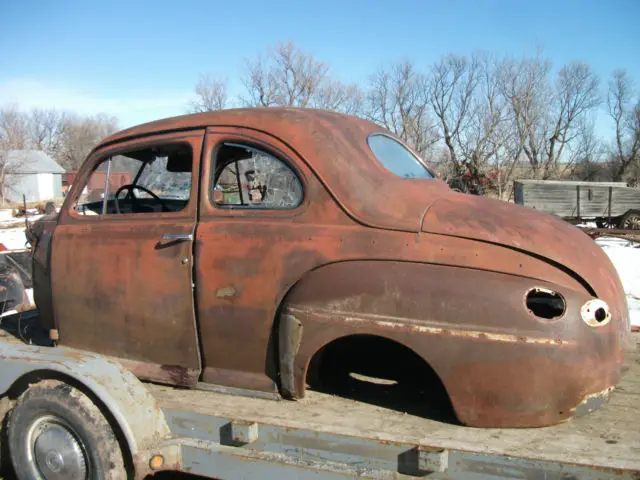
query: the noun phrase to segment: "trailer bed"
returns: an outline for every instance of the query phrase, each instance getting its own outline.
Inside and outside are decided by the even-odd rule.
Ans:
[[[184,471],[214,478],[276,478],[297,480],[317,478],[328,480],[361,477],[381,479],[407,479],[428,475],[432,478],[466,478],[470,480],[485,480],[489,478],[543,478],[547,479],[586,478],[640,478],[640,333],[633,333],[625,359],[622,379],[607,405],[594,412],[560,425],[535,429],[478,429],[461,426],[441,419],[441,415],[426,417],[312,391],[301,401],[278,401],[145,383],[147,389],[157,401],[174,436],[172,441],[182,445]],[[20,344],[47,345],[47,338],[31,323],[37,320],[37,311],[32,311],[0,319],[0,341]],[[237,444],[235,438],[250,438]]]
[[[215,417],[275,426],[284,429],[299,429],[325,434],[362,438],[391,443],[415,444],[428,449],[445,449],[486,455],[581,466],[598,469],[619,469],[640,471],[640,334],[632,334],[631,346],[626,356],[623,379],[607,405],[597,411],[563,424],[537,429],[476,429],[421,417],[368,404],[311,391],[305,399],[295,402],[242,397],[212,392],[187,390],[151,384],[147,385],[163,409],[171,415],[179,417],[181,412],[192,412],[198,428],[207,429],[206,418]]]

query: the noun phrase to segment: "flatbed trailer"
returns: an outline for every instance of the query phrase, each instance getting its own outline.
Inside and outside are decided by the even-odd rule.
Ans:
[[[185,389],[141,382],[113,361],[97,355],[65,348],[40,346],[27,329],[29,314],[3,320],[4,330],[0,330],[0,390],[5,393],[0,403],[8,412],[16,394],[16,379],[31,375],[27,385],[47,376],[48,369],[59,379],[68,378],[73,385],[83,385],[110,415],[123,433],[123,448],[130,456],[132,478],[141,478],[158,471],[168,470],[222,479],[276,478],[280,479],[409,478],[463,478],[476,479],[499,478],[640,478],[640,334],[633,334],[625,362],[623,379],[605,407],[566,423],[539,429],[476,429],[409,414],[383,407],[311,391],[305,399],[295,402],[245,397],[210,391]]]

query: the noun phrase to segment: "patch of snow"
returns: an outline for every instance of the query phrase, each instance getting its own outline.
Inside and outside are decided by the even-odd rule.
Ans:
[[[612,262],[617,271],[624,288],[627,300],[632,327],[640,328],[640,244],[623,239],[602,237],[595,241],[601,246]]]
[[[0,228],[0,244],[4,245],[8,250],[22,250],[26,248],[26,242],[25,229],[24,224],[20,227],[12,228]]]
[[[11,209],[0,209],[0,229],[15,228],[22,227],[24,230],[25,224],[25,220],[24,216],[20,217],[13,217]],[[27,218],[29,223],[31,223],[44,216],[38,213],[36,209],[33,214],[29,208]]]
[[[30,305],[33,307],[35,306],[35,303],[33,299],[33,289],[31,288],[29,289],[25,289],[28,297]],[[8,310],[1,313],[0,314],[0,318],[5,316],[12,315],[18,313],[18,311],[14,309],[10,310]]]

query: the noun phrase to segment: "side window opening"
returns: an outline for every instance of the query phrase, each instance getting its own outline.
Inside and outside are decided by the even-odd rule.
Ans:
[[[141,149],[106,158],[93,170],[74,206],[75,213],[82,215],[125,214],[175,212],[183,210],[187,205],[191,192],[192,150],[188,144],[172,144]]]
[[[213,188],[210,194],[211,200],[216,206],[234,208],[291,209],[300,205],[303,199],[303,190],[301,182],[295,173],[282,161],[272,155],[252,147],[230,143],[225,143],[216,151]]]
[[[382,166],[394,174],[403,178],[412,179],[420,178],[423,179],[432,179],[434,176],[422,161],[415,156],[408,148],[395,139],[385,134],[379,133],[374,133],[369,136],[367,141],[372,153]]]

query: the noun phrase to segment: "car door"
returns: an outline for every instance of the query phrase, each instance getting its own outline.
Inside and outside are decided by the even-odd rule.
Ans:
[[[200,219],[196,239],[196,293],[203,360],[202,382],[262,392],[276,393],[277,367],[272,332],[278,304],[287,288],[320,261],[321,255],[312,243],[306,249],[302,243],[310,237],[316,237],[317,222],[323,220],[319,210],[327,212],[320,201],[315,205],[310,199],[323,195],[323,189],[312,180],[313,174],[285,144],[266,134],[241,128],[211,127],[207,136],[203,164]]]
[[[63,205],[53,239],[51,267],[54,316],[61,344],[117,358],[141,378],[172,384],[192,385],[197,382],[201,367],[193,298],[193,239],[196,223],[200,156],[204,130],[151,136],[122,142],[103,148],[92,154],[82,167]],[[132,183],[144,187],[130,192],[126,185]],[[113,198],[119,190],[119,201]]]
[[[200,192],[200,208],[195,249],[195,264],[196,301],[203,362],[202,382],[263,393],[276,394],[279,375],[278,339],[279,309],[288,290],[311,270],[342,256],[343,236],[360,230],[342,211],[303,158],[286,142],[267,133],[240,127],[208,127],[202,159],[202,180]]]

